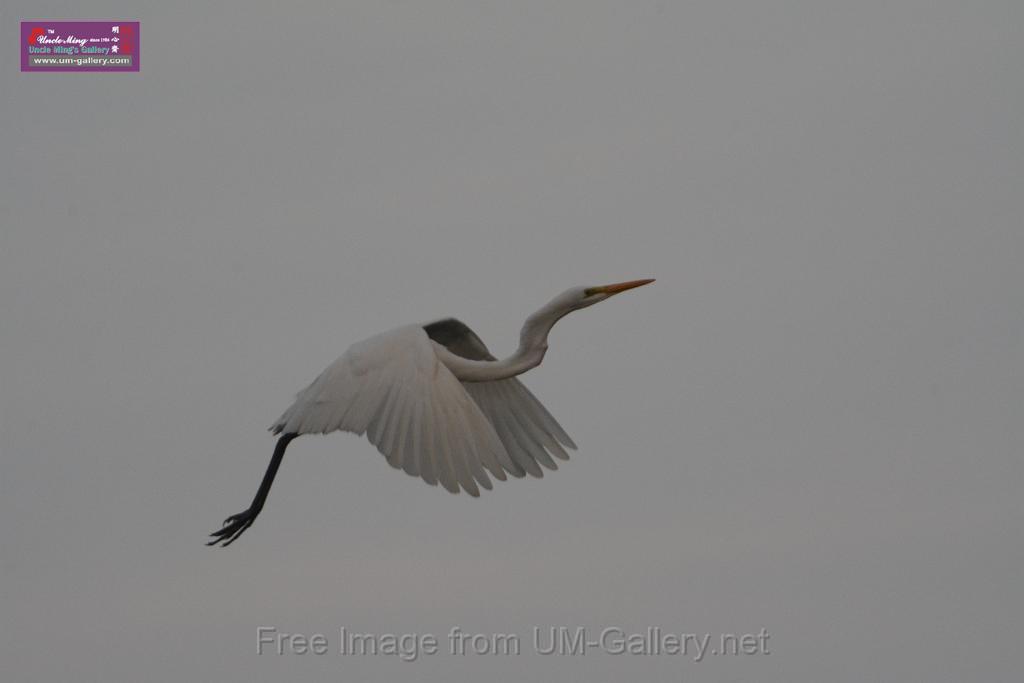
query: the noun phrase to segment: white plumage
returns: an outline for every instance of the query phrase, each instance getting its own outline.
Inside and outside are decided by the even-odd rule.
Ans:
[[[558,469],[550,455],[568,460],[565,448],[576,449],[575,444],[539,401],[515,378],[478,382],[461,382],[440,360],[437,342],[430,340],[423,326],[409,324],[354,344],[297,396],[295,401],[271,427],[273,433],[324,434],[339,430],[365,435],[393,467],[457,494],[460,488],[477,497],[480,487],[492,489],[489,475],[504,481],[507,474],[542,476],[538,462],[551,469]]]
[[[325,434],[339,430],[367,436],[393,467],[457,494],[461,489],[475,497],[492,486],[490,476],[504,481],[507,477],[543,476],[543,468],[557,469],[555,458],[568,460],[567,450],[577,447],[552,415],[516,377],[541,363],[546,352],[548,334],[555,323],[566,315],[653,280],[639,280],[604,286],[571,288],[526,319],[515,354],[498,361],[471,329],[452,317],[424,325],[405,325],[354,344],[298,395],[293,403],[271,426],[271,431],[281,435],[266,473],[250,508],[228,518],[209,544],[229,544],[250,526],[263,507],[286,448],[293,439],[305,434]]]

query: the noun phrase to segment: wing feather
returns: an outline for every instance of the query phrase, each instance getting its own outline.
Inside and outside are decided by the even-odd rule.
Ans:
[[[276,433],[325,433],[341,430],[365,435],[385,457],[389,464],[434,485],[439,484],[453,493],[463,490],[476,497],[480,488],[491,488],[491,482],[484,470],[486,466],[497,478],[504,478],[504,472],[498,463],[508,458],[494,428],[462,385],[438,359],[432,343],[421,326],[405,326],[355,344],[297,396],[295,401],[270,428]]]
[[[437,485],[438,479],[436,472],[437,457],[436,453],[437,445],[435,438],[435,418],[430,401],[424,403],[423,441],[424,447],[419,454],[420,475],[428,484]]]
[[[526,420],[522,411],[509,410],[506,415],[512,423],[513,428],[519,438],[520,444],[533,460],[551,470],[556,470],[557,466],[543,446],[537,432]],[[510,405],[513,401],[510,390],[506,387],[501,387],[501,393],[506,401],[506,405]]]
[[[514,378],[506,383],[513,395],[512,402],[517,406],[521,406],[524,413],[533,417],[533,421],[539,431],[551,435],[565,446],[574,450],[578,447],[545,407],[523,383]]]
[[[463,386],[492,424],[503,444],[511,462],[503,461],[502,466],[515,477],[528,473],[539,478],[543,473],[537,462],[552,470],[558,467],[548,453],[562,460],[568,460],[569,456],[565,449],[576,449],[576,445],[546,408],[519,379],[514,378],[485,382],[464,382]],[[453,353],[472,360],[496,360],[480,339],[466,324],[452,317],[427,324],[424,328],[432,340],[444,346]]]
[[[497,381],[463,383],[464,387],[493,425],[506,449],[518,468],[536,477],[542,476],[542,471],[536,466],[538,462],[549,469],[557,469],[557,465],[547,453],[567,461],[569,457],[559,441],[570,449],[576,446],[534,396],[516,377]],[[506,469],[516,477],[516,472],[506,466]]]
[[[461,421],[460,428],[465,436],[470,452],[478,455],[483,468],[500,481],[506,481],[505,469],[499,462],[503,459],[508,459],[500,440],[487,439],[485,435],[478,434],[476,429],[466,421],[465,417],[460,413],[458,417]],[[481,483],[485,488],[490,488],[488,479],[487,484]],[[475,459],[469,458],[471,466]],[[486,473],[483,473],[486,481]]]
[[[413,414],[414,416],[409,425],[409,433],[404,447],[403,468],[410,476],[420,476],[419,458],[422,446],[422,433],[423,411],[422,402],[416,401],[413,407]]]
[[[549,412],[517,378],[486,382],[460,382],[438,358],[434,343],[442,344],[454,353],[477,360],[494,360],[482,341],[464,323],[449,319],[423,326],[404,326],[355,344],[296,396],[296,400],[270,428],[276,433],[326,433],[341,430],[363,435],[382,453],[390,466],[456,493],[461,490],[478,497],[480,488],[492,489],[491,476],[504,482],[506,475],[542,477],[545,469],[558,469],[554,458],[568,460],[566,449],[576,449],[575,444]]]
[[[534,459],[530,456],[525,447],[511,415],[502,412],[495,414],[493,419],[502,425],[503,431],[502,439],[505,446],[518,468],[534,477],[539,478],[543,477],[543,472]]]

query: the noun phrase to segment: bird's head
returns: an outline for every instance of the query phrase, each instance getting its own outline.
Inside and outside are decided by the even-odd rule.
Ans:
[[[619,293],[654,282],[654,279],[641,279],[607,285],[578,287],[572,288],[557,297],[556,301],[568,311],[579,310],[605,300]]]

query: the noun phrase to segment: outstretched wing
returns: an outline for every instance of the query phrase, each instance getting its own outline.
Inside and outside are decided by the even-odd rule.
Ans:
[[[464,323],[450,318],[423,326],[404,326],[355,344],[296,396],[296,400],[270,428],[274,433],[295,434],[326,433],[341,430],[367,436],[392,466],[455,493],[462,489],[478,497],[479,487],[492,488],[488,474],[503,481],[507,474],[543,477],[543,468],[558,469],[554,458],[569,459],[565,448],[576,449],[572,440],[533,394],[516,378],[484,382],[460,382],[438,358],[433,343],[441,344],[457,355],[476,360],[495,360],[482,342]]]
[[[354,345],[298,395],[295,402],[270,428],[275,433],[295,434],[324,433],[340,430],[366,435],[392,466],[457,494],[461,487],[473,496],[479,496],[479,487],[492,488],[487,472],[499,480],[506,480],[505,471],[516,473],[519,467],[513,462],[491,422],[456,377],[438,359],[432,343],[422,326],[407,326],[377,335]]]
[[[462,382],[463,387],[491,423],[505,449],[515,464],[515,468],[507,470],[515,476],[522,477],[526,472],[536,477],[544,476],[540,464],[553,470],[558,468],[551,456],[565,460],[569,458],[564,448],[576,449],[576,445],[538,399],[515,377],[507,379],[483,382]],[[473,360],[496,360],[478,336],[465,324],[453,317],[425,325],[424,330],[431,339],[455,354]]]

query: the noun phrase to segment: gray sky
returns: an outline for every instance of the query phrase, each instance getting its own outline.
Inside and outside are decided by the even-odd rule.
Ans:
[[[175,3],[6,1],[0,11],[5,57],[0,73],[0,547],[0,664],[5,681],[401,680],[1016,681],[1024,622],[1022,276],[1024,10],[1019,2],[510,2],[218,3],[185,13]],[[300,389],[352,342],[397,324],[458,315],[500,355],[512,351],[523,317],[568,286],[656,276],[656,284],[571,316],[555,328],[546,362],[524,378],[581,446],[574,460],[545,479],[508,482],[478,500],[453,496],[392,470],[367,442],[349,434],[302,438],[292,445],[262,518],[228,551],[203,548],[204,535],[251,500],[274,444],[264,430]],[[16,45],[21,18],[135,18],[141,20],[141,74],[19,74]],[[770,656],[541,656],[529,650],[531,628],[563,625],[718,634],[768,631]],[[379,633],[517,632],[527,650],[519,657],[427,655],[416,662],[333,654],[339,627]],[[256,655],[257,626],[330,636],[330,655]]]

